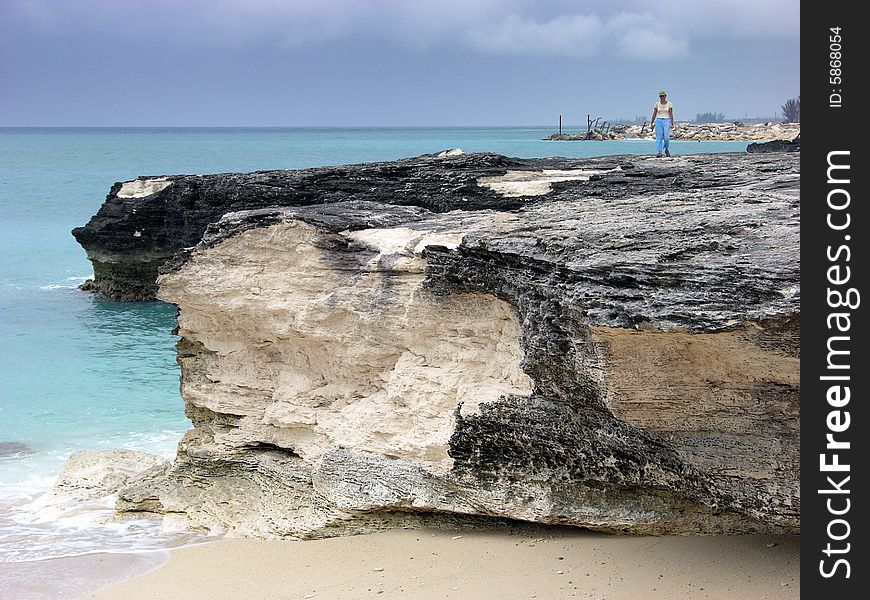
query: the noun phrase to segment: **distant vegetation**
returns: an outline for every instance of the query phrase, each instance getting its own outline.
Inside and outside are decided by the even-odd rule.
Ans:
[[[794,123],[800,122],[800,95],[795,99],[788,99],[785,104],[781,106],[785,122]]]
[[[696,119],[695,117],[694,123],[719,123],[727,121],[723,113],[717,113],[708,112],[704,113],[696,114]]]

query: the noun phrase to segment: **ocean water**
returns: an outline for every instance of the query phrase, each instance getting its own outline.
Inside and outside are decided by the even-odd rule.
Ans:
[[[491,151],[521,157],[653,154],[654,143],[647,140],[600,142],[546,142],[541,139],[553,131],[539,127],[510,128],[273,129],[0,129],[0,436],[0,564],[93,553],[152,550],[189,542],[184,536],[159,532],[159,525],[148,521],[104,524],[111,514],[111,498],[59,515],[41,513],[35,500],[49,489],[67,457],[74,450],[128,448],[171,456],[188,425],[178,391],[178,369],[174,360],[174,307],[157,302],[132,304],[107,301],[76,289],[92,272],[84,252],[70,235],[71,228],[85,223],[98,208],[112,184],[144,175],[221,172],[303,167],[395,159],[459,147],[466,151]],[[746,142],[673,142],[672,154],[745,151]]]

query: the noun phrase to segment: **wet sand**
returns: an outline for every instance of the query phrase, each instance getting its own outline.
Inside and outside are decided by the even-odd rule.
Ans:
[[[741,599],[799,599],[799,536],[622,537],[604,535],[566,527],[551,528],[520,524],[506,528],[466,532],[427,529],[390,531],[375,534],[299,542],[232,539],[172,551],[168,563],[148,574],[102,590],[92,600],[205,600],[361,599],[366,598],[454,599],[587,598],[615,600]]]
[[[102,588],[150,571],[166,563],[168,558],[168,551],[144,553],[96,553],[78,556],[34,561],[0,563],[0,598],[7,600],[71,600],[85,597]]]

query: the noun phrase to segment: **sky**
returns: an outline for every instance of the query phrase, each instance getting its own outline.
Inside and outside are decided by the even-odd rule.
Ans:
[[[562,115],[566,124],[585,123],[587,113],[609,119],[649,116],[660,89],[667,90],[678,120],[692,120],[698,112],[717,112],[732,118],[776,115],[787,99],[799,96],[799,0],[259,0],[0,0],[0,126],[450,126],[551,125]]]

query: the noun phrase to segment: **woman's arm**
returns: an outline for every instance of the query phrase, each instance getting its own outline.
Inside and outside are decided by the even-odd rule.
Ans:
[[[652,127],[653,126],[655,125],[655,120],[657,112],[657,110],[655,106],[654,105],[653,109],[650,122]]]
[[[674,127],[674,119],[673,108],[672,106],[669,110],[670,124],[672,130]]]

